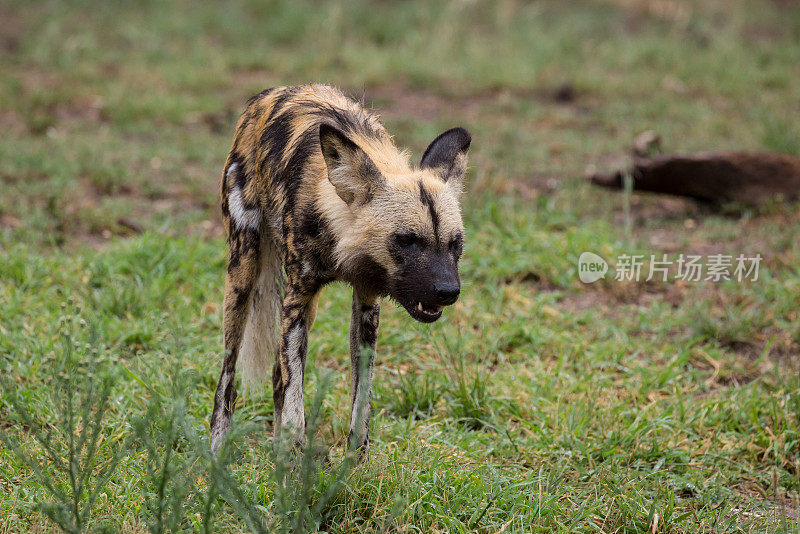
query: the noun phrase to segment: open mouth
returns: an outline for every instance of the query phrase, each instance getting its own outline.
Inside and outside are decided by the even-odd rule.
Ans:
[[[428,323],[436,321],[442,315],[442,306],[437,306],[427,305],[419,302],[412,306],[405,306],[410,315],[419,322]]]

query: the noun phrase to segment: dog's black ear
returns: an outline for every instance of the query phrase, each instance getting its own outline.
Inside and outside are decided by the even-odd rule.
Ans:
[[[342,132],[333,126],[321,124],[319,134],[321,151],[327,167],[329,180],[334,186],[338,195],[348,206],[355,207],[370,201],[377,188],[382,184],[384,179],[374,163],[364,151]]]
[[[471,136],[468,131],[460,127],[456,127],[442,133],[431,142],[422,157],[420,167],[432,169],[446,182],[450,185],[460,188],[467,165],[467,154],[471,141]]]

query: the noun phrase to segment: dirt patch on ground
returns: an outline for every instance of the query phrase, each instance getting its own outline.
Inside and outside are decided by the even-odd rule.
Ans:
[[[749,297],[737,294],[714,282],[690,282],[679,280],[668,282],[655,281],[645,282],[621,282],[611,278],[592,284],[585,284],[566,290],[558,299],[557,308],[570,314],[580,316],[587,312],[626,323],[643,309],[666,304],[679,313],[686,302],[706,302],[709,306],[694,319],[669,333],[676,341],[698,343],[713,343],[734,356],[738,363],[735,369],[728,369],[718,380],[722,383],[746,383],[772,370],[775,362],[783,368],[795,366],[800,350],[800,344],[790,331],[775,325],[777,319],[770,310],[759,310],[760,303]],[[793,312],[780,320],[797,322],[797,314]],[[639,332],[634,328],[628,332],[632,335],[652,335],[649,330]],[[536,281],[537,291],[553,290]]]
[[[796,8],[800,7],[800,0],[770,0],[770,2],[780,8]]]
[[[560,307],[572,314],[580,314],[587,311],[596,311],[606,313],[614,301],[606,292],[586,290],[588,291],[571,292],[567,293],[557,301]]]
[[[432,90],[425,90],[413,87],[409,82],[399,81],[365,88],[343,88],[344,92],[387,120],[411,120],[423,122],[433,122],[455,117],[468,121],[485,117],[488,109],[495,110],[498,116],[514,115],[516,102],[533,100],[544,106],[558,107],[569,106],[582,109],[588,96],[580,89],[568,82],[548,87],[529,89],[501,89],[470,91],[458,86],[449,87],[445,86]],[[496,176],[483,172],[478,182],[471,184],[477,192],[488,191],[497,195],[513,195],[526,200],[531,200],[540,196],[553,193],[561,187],[561,177],[554,174],[533,171],[522,175],[501,175]],[[243,71],[235,77],[243,85],[260,83],[264,87],[269,86],[270,74],[259,71]],[[554,154],[562,152],[563,148],[554,144],[550,149]],[[560,124],[541,124],[542,128],[555,128]]]
[[[744,501],[744,505],[731,510],[740,516],[742,521],[757,518],[771,520],[776,525],[780,525],[784,520],[796,524],[800,519],[800,501],[796,498],[792,498],[781,492],[775,496],[775,488],[766,488],[752,477],[745,476],[733,489]],[[773,485],[777,486],[777,481],[773,479]]]
[[[107,120],[108,118],[103,109],[104,101],[102,97],[95,95],[87,95],[72,100],[69,104],[60,104],[52,106],[50,110],[56,120],[61,123],[74,121],[100,123]]]
[[[513,196],[526,201],[534,200],[542,195],[550,195],[563,187],[562,179],[554,174],[532,172],[523,176],[498,176],[486,175],[478,182],[471,184],[471,191],[477,194],[486,193],[497,196]]]
[[[204,194],[196,194],[177,184],[168,185],[156,198],[127,184],[111,192],[81,177],[55,207],[44,206],[53,218],[55,243],[63,245],[80,241],[95,249],[102,249],[112,237],[129,237],[150,230],[176,236],[190,235],[219,238],[224,234],[221,218],[214,206],[206,202]],[[165,229],[157,223],[165,217],[186,214],[190,221],[172,229]],[[14,227],[15,217],[7,214],[0,218],[0,226]],[[108,203],[125,206],[125,210],[109,213]]]
[[[566,292],[558,301],[560,307],[573,314],[579,314],[590,310],[602,313],[604,317],[620,317],[629,316],[634,313],[637,308],[650,306],[657,301],[665,301],[674,308],[679,307],[686,294],[685,284],[655,283],[628,283],[612,281],[589,286],[582,286],[581,290]]]
[[[24,117],[16,110],[0,110],[0,130],[3,130],[4,135],[13,136],[19,136],[26,135],[29,131],[28,123],[26,122]]]
[[[24,35],[25,27],[17,13],[10,9],[4,7],[0,7],[0,18],[3,22],[0,25],[0,49],[5,53],[13,54],[19,50],[21,37]]]
[[[85,123],[96,125],[107,121],[108,117],[104,108],[105,100],[97,94],[79,93],[74,84],[63,79],[61,75],[43,69],[32,64],[26,64],[22,66],[10,66],[7,75],[21,84],[19,89],[26,97],[21,99],[16,109],[0,109],[0,125],[4,128],[4,132],[19,135],[44,135],[52,128],[68,129],[76,124]]]
[[[581,94],[572,84],[566,83],[550,88],[522,90],[508,89],[488,90],[466,93],[458,88],[442,88],[438,92],[415,89],[404,83],[394,83],[369,88],[361,91],[348,91],[346,92],[383,116],[394,119],[401,118],[411,118],[423,121],[433,121],[438,119],[442,114],[468,116],[487,107],[498,107],[509,106],[518,100],[536,100],[543,103],[567,105],[575,103]]]

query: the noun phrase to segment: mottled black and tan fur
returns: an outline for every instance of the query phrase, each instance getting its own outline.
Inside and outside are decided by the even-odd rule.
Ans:
[[[463,239],[459,200],[471,136],[461,127],[446,131],[429,145],[419,167],[411,167],[407,154],[397,149],[378,118],[332,87],[317,85],[268,89],[251,99],[239,122],[222,177],[221,200],[229,247],[223,322],[225,354],[211,421],[212,447],[217,450],[229,428],[237,394],[234,384],[236,363],[240,360],[244,384],[252,386],[265,380],[270,359],[275,361],[272,375],[275,412],[275,432],[289,432],[294,441],[302,441],[305,425],[302,387],[305,368],[308,332],[315,318],[317,299],[322,286],[337,279],[354,287],[350,339],[353,411],[349,439],[351,446],[365,452],[368,445],[368,414],[374,349],[377,335],[380,297],[391,296],[417,320],[429,323],[439,318],[442,307],[456,301],[460,288],[457,268]]]

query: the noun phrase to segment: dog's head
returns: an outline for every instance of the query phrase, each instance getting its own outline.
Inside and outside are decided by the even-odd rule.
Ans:
[[[360,291],[390,296],[403,306],[413,318],[421,322],[433,322],[441,316],[442,308],[455,302],[460,292],[458,264],[463,244],[463,227],[459,204],[471,137],[464,128],[455,128],[442,133],[428,146],[417,169],[391,170],[380,161],[380,154],[371,150],[378,164],[352,139],[334,127],[323,125],[320,129],[320,142],[330,181],[339,197],[347,206],[346,224],[339,222],[340,229],[336,255],[350,274],[351,281]]]

